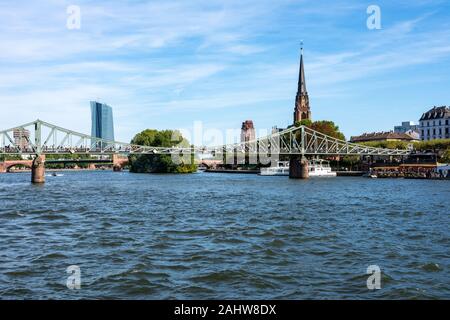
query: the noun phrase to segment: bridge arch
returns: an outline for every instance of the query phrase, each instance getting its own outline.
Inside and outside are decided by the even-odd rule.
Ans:
[[[203,159],[199,161],[199,165],[203,165],[208,168],[208,169],[217,167],[219,165],[223,164],[223,161],[221,160],[211,160]]]
[[[0,172],[10,172],[11,168],[12,168],[19,165],[27,168],[30,169],[32,168],[32,160],[7,160],[9,161],[4,161],[0,166]]]

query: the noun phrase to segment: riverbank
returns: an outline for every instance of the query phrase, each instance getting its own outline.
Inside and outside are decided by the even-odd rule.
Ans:
[[[222,169],[209,169],[205,170],[205,172],[214,173],[230,173],[234,174],[238,173],[245,174],[257,174],[261,171],[259,170],[242,170]],[[337,171],[337,176],[350,176],[355,177],[362,176],[367,172],[361,171]]]
[[[69,168],[63,169],[52,169],[46,168],[46,172],[82,172],[101,171],[112,171],[112,169],[91,169],[87,168],[85,169],[81,168],[75,169],[67,169]],[[31,173],[31,171],[30,169],[27,169],[23,170],[13,170],[3,173]]]
[[[337,176],[354,176],[352,177],[362,176],[368,172],[360,171],[336,171]]]
[[[210,173],[222,173],[247,174],[258,174],[259,172],[259,170],[243,170],[225,169],[208,169],[204,171]]]

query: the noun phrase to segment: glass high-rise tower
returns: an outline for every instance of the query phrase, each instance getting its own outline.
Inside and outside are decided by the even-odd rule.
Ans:
[[[114,134],[113,113],[112,109],[109,105],[101,103],[95,101],[91,101],[91,113],[92,125],[91,134],[92,136],[110,141],[114,141]]]

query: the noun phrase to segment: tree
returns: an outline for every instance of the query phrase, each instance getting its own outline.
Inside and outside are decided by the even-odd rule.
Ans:
[[[401,141],[369,141],[367,142],[362,142],[357,144],[359,144],[371,147],[378,148],[396,149],[405,150],[408,148],[409,142]]]
[[[3,154],[5,155],[0,155],[0,162],[10,160],[22,160],[21,156],[19,155],[13,155]]]
[[[416,142],[414,145],[415,149],[418,150],[422,151],[431,150],[434,152],[449,150],[450,148],[450,139],[436,139],[434,140],[428,141],[424,141]]]
[[[303,119],[305,120],[297,121],[295,124],[296,127],[302,126],[303,125],[307,127],[311,127],[313,123],[312,121],[308,119]]]
[[[347,155],[342,157],[341,164],[342,166],[347,168],[351,170],[353,170],[355,165],[357,165],[361,163],[361,161],[360,156],[356,155]]]
[[[190,163],[177,164],[173,162],[171,155],[131,155],[129,158],[131,172],[140,173],[191,173],[196,171],[197,167],[194,162],[193,155],[191,155]],[[159,147],[170,147],[175,146],[189,148],[189,143],[178,131],[166,130],[159,131],[154,129],[148,129],[139,133],[132,139],[131,143],[137,145]]]
[[[85,160],[92,159],[91,155],[87,154],[49,154],[47,155],[46,156],[46,160]],[[71,169],[75,167],[75,163],[46,163],[45,166],[49,169],[62,169],[67,168]],[[87,163],[77,163],[76,165],[81,168],[88,168],[89,164]]]
[[[329,136],[342,140],[346,140],[344,134],[339,131],[339,127],[332,121],[324,120],[318,121],[314,121],[314,122],[308,119],[306,119],[295,123],[295,126],[298,127],[303,125],[309,128],[322,133]]]
[[[425,141],[414,142],[396,141],[378,141],[358,143],[360,144],[372,147],[381,148],[396,149],[400,149],[405,150],[412,144],[414,149],[419,152],[426,152],[428,151],[437,154],[438,160],[445,163],[450,161],[450,139],[435,139],[437,140]]]
[[[441,162],[446,163],[450,163],[450,149],[447,149],[444,153],[441,159]]]

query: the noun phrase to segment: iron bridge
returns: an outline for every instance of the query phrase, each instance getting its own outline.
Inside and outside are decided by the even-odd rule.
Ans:
[[[371,147],[340,140],[311,129],[305,126],[293,127],[251,141],[211,147],[207,146],[195,146],[185,147],[181,146],[159,147],[145,146],[101,139],[60,127],[40,120],[5,130],[0,131],[0,154],[17,155],[83,154],[102,155],[108,155],[119,154],[123,155],[136,154],[178,154],[182,155],[195,153],[200,154],[223,154],[237,152],[248,154],[272,154],[276,153],[282,155],[314,155],[318,156],[347,155],[405,156],[410,154],[412,150],[388,149]]]

